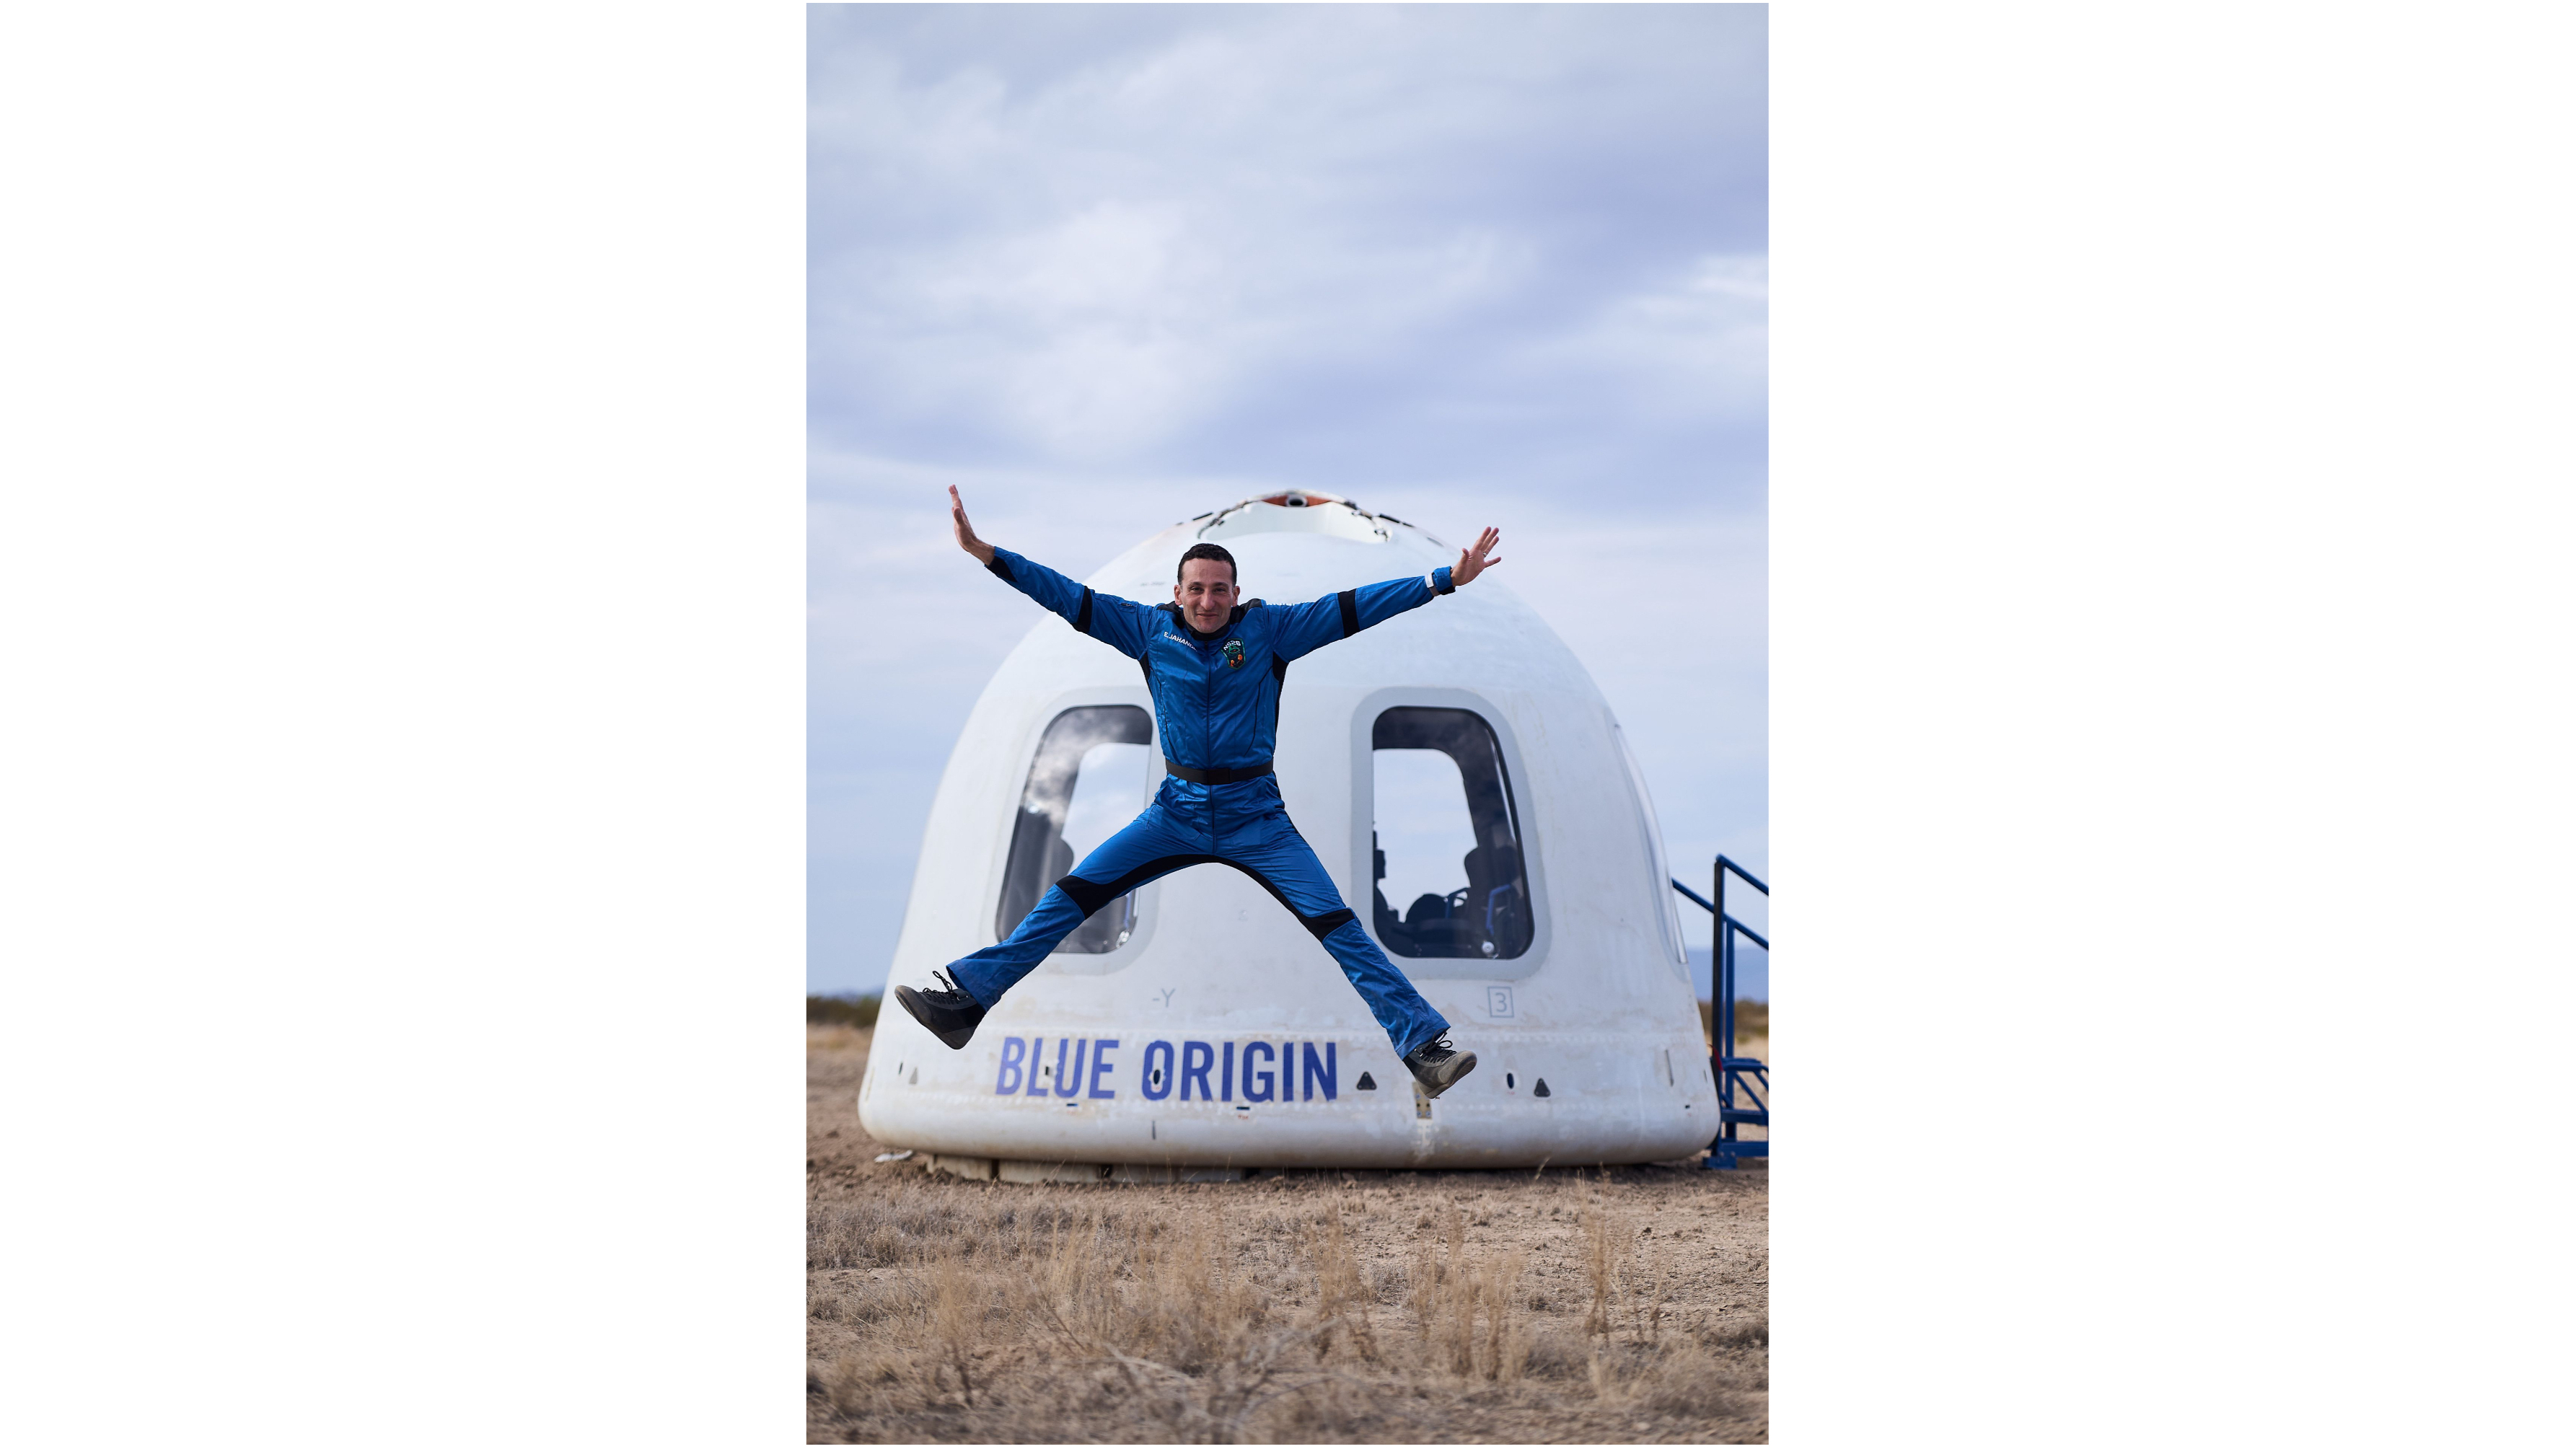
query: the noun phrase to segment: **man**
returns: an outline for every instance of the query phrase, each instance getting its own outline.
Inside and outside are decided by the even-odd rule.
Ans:
[[[1477,1058],[1445,1040],[1448,1025],[1370,939],[1285,813],[1271,764],[1280,690],[1289,661],[1462,587],[1494,564],[1498,530],[1488,527],[1454,565],[1287,608],[1240,601],[1234,559],[1222,546],[1201,542],[1182,555],[1171,604],[1151,607],[1099,593],[978,538],[952,485],[952,521],[958,544],[992,572],[1082,631],[1142,663],[1151,689],[1168,776],[1145,811],[1052,886],[1006,940],[951,963],[934,989],[896,988],[899,1004],[952,1049],[963,1049],[990,1008],[1089,915],[1153,879],[1190,865],[1221,862],[1250,875],[1291,911],[1338,962],[1428,1096],[1437,1096],[1473,1069]]]

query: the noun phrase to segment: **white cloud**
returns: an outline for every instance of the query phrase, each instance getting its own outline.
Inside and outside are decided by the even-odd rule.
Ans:
[[[1221,386],[1230,309],[1223,265],[1192,232],[1181,207],[1113,202],[1096,203],[1033,234],[1009,236],[930,257],[897,278],[919,305],[929,332],[974,333],[1017,341],[997,357],[980,348],[946,348],[936,405],[988,401],[1000,422],[1053,456],[1082,459],[1120,456],[1170,432]]]
[[[1373,433],[1490,413],[1463,394],[1545,400],[1546,412],[1618,418],[1637,369],[1602,368],[1604,309],[1673,286],[1708,254],[1758,253],[1764,229],[1759,15],[1692,6],[1667,11],[1174,9],[1157,22],[1102,14],[1094,37],[1068,16],[1051,17],[1055,56],[1036,56],[1017,16],[875,14],[818,10],[811,205],[817,427],[827,436],[971,448],[982,461],[1203,467],[1297,411],[1332,410],[1348,452],[1372,452]],[[1444,441],[1458,455],[1512,457],[1526,446],[1487,427],[1455,427]],[[1687,407],[1685,387],[1658,410],[1668,428],[1725,427],[1721,409]],[[1754,83],[1733,92],[1711,80],[1739,72]],[[1645,335],[1641,362],[1672,349]]]

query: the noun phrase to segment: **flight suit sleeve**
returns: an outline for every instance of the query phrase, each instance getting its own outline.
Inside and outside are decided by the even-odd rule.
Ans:
[[[1131,658],[1141,658],[1155,631],[1151,607],[1121,597],[1099,593],[1021,555],[996,547],[988,570],[1081,632],[1110,645]]]
[[[1292,660],[1428,602],[1437,595],[1453,592],[1450,569],[1444,565],[1425,576],[1392,580],[1347,590],[1327,598],[1280,609],[1272,650],[1283,660]]]

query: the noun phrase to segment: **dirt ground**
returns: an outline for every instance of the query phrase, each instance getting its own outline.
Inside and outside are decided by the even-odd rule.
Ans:
[[[1759,1163],[1728,1173],[1675,1164],[1577,1171],[1264,1173],[1247,1182],[1171,1186],[978,1182],[927,1173],[914,1161],[878,1164],[854,1104],[871,1032],[845,1027],[809,1028],[809,1442],[1765,1442],[1767,1435],[1767,1171]]]

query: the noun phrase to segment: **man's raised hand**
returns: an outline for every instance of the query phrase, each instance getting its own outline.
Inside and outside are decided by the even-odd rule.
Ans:
[[[1487,557],[1499,543],[1499,530],[1489,526],[1484,529],[1471,549],[1462,549],[1458,563],[1452,567],[1452,587],[1465,585],[1488,568],[1502,562],[1498,557]]]
[[[983,542],[975,533],[968,519],[956,486],[951,484],[948,489],[952,503],[952,521],[958,545],[983,564],[991,565],[995,552],[992,546]]]

